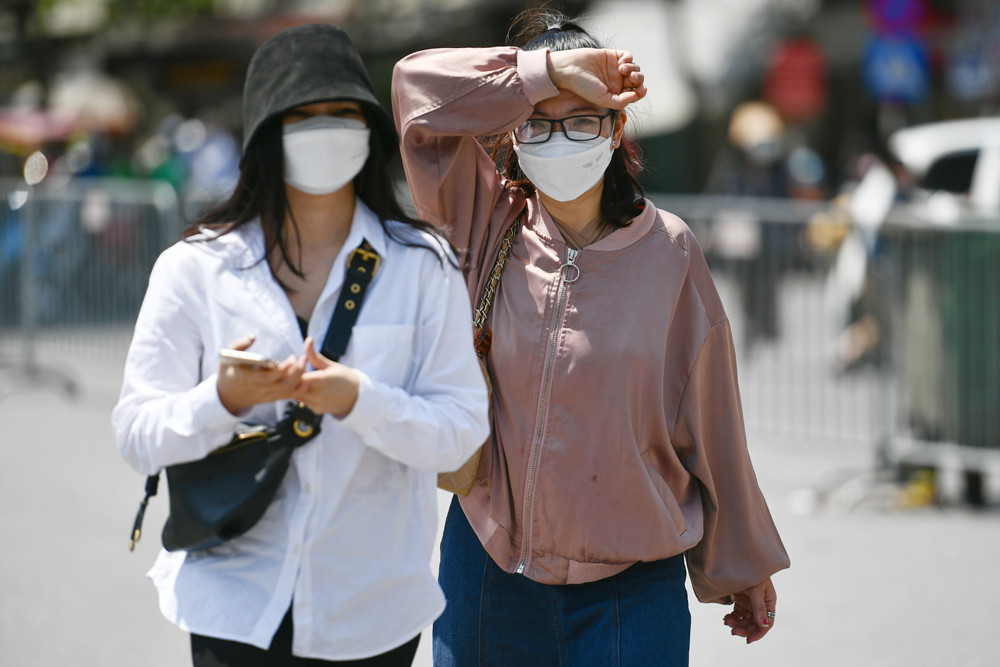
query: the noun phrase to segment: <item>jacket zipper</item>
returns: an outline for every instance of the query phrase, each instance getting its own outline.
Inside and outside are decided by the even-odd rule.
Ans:
[[[580,267],[574,263],[580,251],[568,247],[566,263],[560,266],[559,271],[561,282],[555,310],[542,381],[542,389],[537,427],[531,451],[523,512],[522,546],[520,559],[515,572],[523,575],[528,557],[530,546],[531,514],[534,486],[546,418],[553,365],[563,316],[568,284],[575,282],[580,276]]]

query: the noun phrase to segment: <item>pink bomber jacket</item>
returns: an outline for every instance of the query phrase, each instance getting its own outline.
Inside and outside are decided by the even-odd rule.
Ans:
[[[485,548],[499,567],[547,584],[584,583],[616,574],[638,561],[651,561],[685,553],[693,588],[700,601],[720,601],[788,566],[789,560],[760,491],[747,450],[730,325],[697,242],[682,220],[648,203],[629,225],[574,253],[538,200],[507,184],[475,137],[508,131],[528,117],[536,103],[557,93],[546,72],[545,51],[523,51],[513,48],[435,49],[410,55],[396,64],[392,90],[395,120],[401,135],[404,166],[419,216],[449,229],[467,277],[470,298],[476,303],[505,231],[522,210],[527,213],[505,268],[490,317],[493,342],[487,365],[493,381],[492,430],[473,491],[460,503]]]

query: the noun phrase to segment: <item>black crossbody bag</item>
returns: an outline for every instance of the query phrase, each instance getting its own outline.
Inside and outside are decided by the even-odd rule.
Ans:
[[[293,451],[319,435],[321,418],[301,402],[291,401],[278,425],[239,424],[231,440],[202,459],[165,467],[169,499],[169,515],[162,532],[162,544],[167,551],[208,549],[243,534],[257,523],[273,499],[288,469]],[[369,284],[378,269],[381,259],[368,242],[364,242],[350,254],[343,287],[321,349],[324,356],[337,362],[345,351]],[[130,551],[141,537],[141,527],[149,499],[157,493],[159,478],[159,473],[147,477],[144,496],[134,522],[129,544]]]

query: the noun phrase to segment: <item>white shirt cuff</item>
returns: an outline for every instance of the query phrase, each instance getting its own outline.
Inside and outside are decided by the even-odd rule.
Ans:
[[[248,414],[249,410],[239,415],[234,415],[225,408],[218,394],[217,381],[217,375],[213,374],[194,387],[188,397],[191,408],[192,422],[202,428],[211,430],[232,428]]]
[[[359,386],[357,398],[351,411],[338,421],[363,436],[384,420],[384,410],[387,400],[380,398],[379,387],[371,378],[364,373],[355,369],[359,376]]]

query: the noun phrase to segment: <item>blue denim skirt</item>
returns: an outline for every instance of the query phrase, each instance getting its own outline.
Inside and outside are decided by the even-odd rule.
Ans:
[[[686,572],[682,554],[660,561],[639,563],[612,577],[590,583],[570,585],[547,585],[501,570],[486,553],[455,498],[449,510],[442,539],[439,581],[448,602],[445,612],[433,625],[433,654],[435,667],[540,667],[550,665],[581,667],[688,666],[691,621],[685,584]]]

